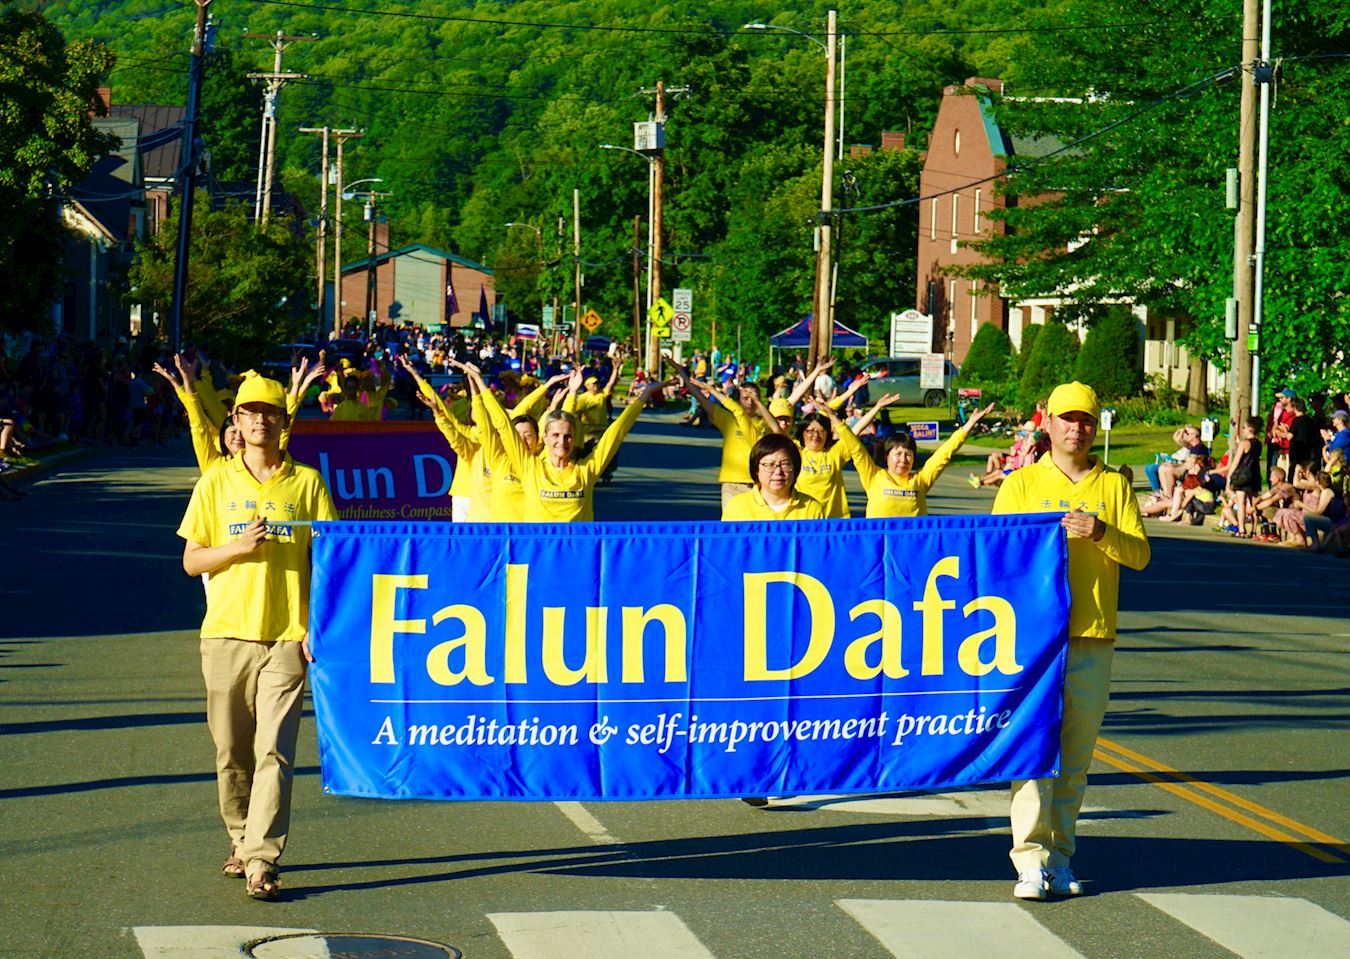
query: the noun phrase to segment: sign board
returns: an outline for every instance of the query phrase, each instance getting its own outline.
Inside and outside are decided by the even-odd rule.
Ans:
[[[674,342],[689,342],[692,337],[692,316],[687,312],[676,312],[673,316],[671,322],[671,337]]]
[[[678,313],[692,313],[692,290],[687,288],[678,288],[673,290],[672,295],[672,305],[674,310]]]
[[[539,338],[540,330],[539,326],[532,324],[522,324],[516,325],[516,336],[522,339],[527,339],[531,340]]]
[[[553,329],[554,323],[554,308],[550,305],[546,305],[542,307],[542,324],[544,329],[549,330]]]
[[[982,398],[982,389],[978,388],[960,388],[958,391],[958,396],[964,398]]]
[[[937,421],[907,422],[907,429],[914,441],[939,441],[939,425]]]
[[[912,309],[891,315],[890,346],[890,354],[894,356],[910,354],[929,354],[933,347],[933,317]]]
[[[603,321],[600,315],[593,309],[588,309],[581,319],[581,324],[589,331],[593,331],[599,327]]]
[[[945,385],[945,359],[941,353],[927,353],[921,358],[920,373],[920,388],[925,390],[936,389],[943,389]]]
[[[1111,408],[1105,408],[1100,410],[1099,427],[1102,431],[1111,432],[1115,410]]]
[[[1207,445],[1212,445],[1215,438],[1217,419],[1207,417],[1201,419],[1201,440]]]
[[[672,333],[671,327],[674,311],[670,303],[663,298],[659,298],[650,308],[648,312],[648,318],[652,326],[652,332],[659,338],[669,338]]]

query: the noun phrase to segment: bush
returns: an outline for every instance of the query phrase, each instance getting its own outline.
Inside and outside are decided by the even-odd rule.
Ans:
[[[1016,359],[1016,368],[1015,373],[1019,381],[1025,370],[1027,361],[1034,348],[1035,341],[1044,326],[1040,324],[1027,324],[1022,330],[1020,347]]]
[[[1037,401],[1045,398],[1058,385],[1072,380],[1079,349],[1077,337],[1063,323],[1052,321],[1045,324],[1042,330],[1036,337],[1020,381],[1019,396],[1020,407],[1024,410],[1032,410]]]
[[[1091,327],[1076,360],[1073,378],[1093,387],[1103,402],[1138,395],[1143,387],[1143,372],[1141,362],[1141,346],[1136,319],[1127,307],[1117,306],[1108,309]]]
[[[1003,381],[1007,378],[1013,351],[1011,340],[1006,332],[994,324],[987,323],[980,326],[962,363],[958,381],[961,386],[976,386]]]

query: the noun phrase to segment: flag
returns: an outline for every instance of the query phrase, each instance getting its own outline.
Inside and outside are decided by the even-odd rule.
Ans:
[[[539,329],[537,325],[531,324],[518,324],[516,330],[516,335],[519,339],[526,340],[534,340],[539,338]]]
[[[484,328],[490,327],[491,317],[488,304],[485,286],[480,286],[480,301],[478,309],[478,314],[483,324]]]
[[[448,263],[447,268],[445,294],[445,321],[447,325],[450,323],[451,319],[455,313],[459,312],[459,306],[453,286]]]

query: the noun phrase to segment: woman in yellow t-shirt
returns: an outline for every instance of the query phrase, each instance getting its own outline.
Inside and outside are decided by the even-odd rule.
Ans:
[[[574,415],[561,410],[551,410],[543,419],[543,455],[533,455],[496,397],[486,386],[476,368],[465,364],[452,363],[466,373],[490,420],[485,426],[494,429],[501,442],[514,474],[520,478],[525,497],[524,522],[554,522],[593,521],[593,491],[608,463],[649,399],[667,386],[666,382],[654,382],[606,429],[585,461],[573,462],[572,451],[577,435],[578,423]],[[581,383],[569,381],[569,389],[576,390]],[[571,376],[579,381],[582,372],[575,370]]]
[[[835,427],[842,445],[851,458],[861,478],[868,501],[866,513],[867,518],[927,516],[926,495],[969,435],[970,430],[993,408],[991,404],[974,414],[941,445],[917,473],[913,471],[918,447],[909,432],[898,432],[888,437],[883,444],[881,458],[885,468],[878,466],[867,449],[847,425],[835,420]]]
[[[753,488],[732,498],[723,510],[721,517],[723,521],[783,520],[825,519],[827,514],[821,503],[796,489],[797,478],[801,471],[802,457],[796,443],[789,437],[780,433],[771,433],[757,440],[749,454],[748,470],[751,477]]]
[[[834,426],[839,422],[830,407],[829,416],[819,411],[808,414],[797,426],[794,438],[800,452],[801,462],[797,484],[798,490],[819,502],[824,509],[826,518],[848,518],[851,514],[847,499],[843,476],[844,465],[851,459],[851,450],[837,441]],[[898,401],[898,395],[892,394],[881,398],[855,425],[856,430],[865,429],[883,408]]]

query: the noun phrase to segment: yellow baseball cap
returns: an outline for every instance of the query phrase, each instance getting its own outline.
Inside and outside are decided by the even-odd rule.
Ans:
[[[264,377],[253,370],[244,372],[243,379],[236,393],[234,406],[241,406],[250,403],[264,403],[280,409],[284,411],[287,407],[285,390],[281,383]]]
[[[1091,387],[1078,381],[1059,385],[1052,392],[1047,402],[1047,410],[1051,415],[1060,416],[1070,412],[1084,412],[1096,419],[1100,416],[1100,403],[1097,395]]]
[[[787,399],[780,397],[774,399],[770,402],[769,409],[771,415],[776,418],[781,417],[786,417],[791,418],[793,415],[793,406]]]
[[[593,383],[598,384],[598,378],[595,376],[587,376],[584,381],[584,386]]]

